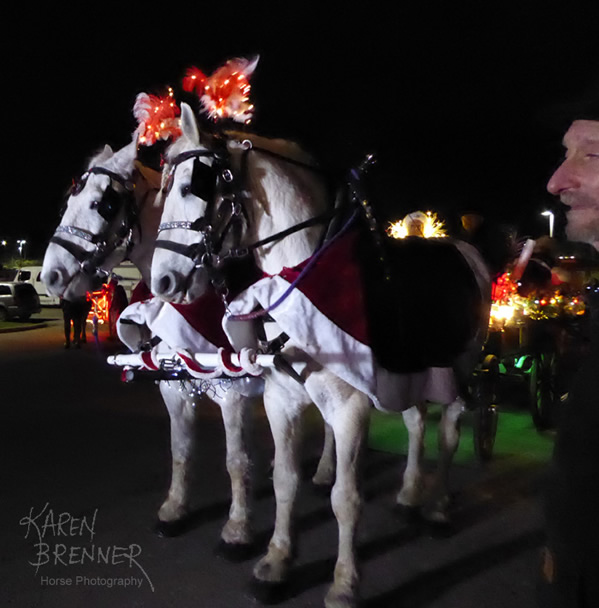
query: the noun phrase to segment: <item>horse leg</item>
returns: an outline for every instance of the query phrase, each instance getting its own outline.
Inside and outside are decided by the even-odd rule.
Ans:
[[[221,533],[221,539],[225,544],[234,546],[247,545],[251,542],[249,495],[250,495],[250,461],[245,438],[251,411],[250,405],[252,400],[239,394],[233,390],[228,390],[223,399],[219,401],[223,418],[226,442],[226,464],[231,483],[232,500],[228,520]]]
[[[159,532],[163,529],[168,535],[168,525],[183,519],[188,513],[189,503],[190,467],[195,438],[194,431],[194,425],[195,415],[193,405],[188,396],[163,381],[159,383],[160,390],[169,414],[170,423],[172,465],[171,482],[167,497],[159,510]],[[167,526],[160,526],[165,522]]]
[[[442,416],[438,432],[439,459],[436,473],[423,512],[426,519],[439,523],[445,523],[449,522],[447,511],[449,500],[448,490],[449,482],[449,473],[455,453],[459,445],[460,433],[459,421],[464,409],[465,401],[459,396],[454,402],[448,405],[443,405]]]
[[[424,451],[424,445],[425,423],[427,407],[424,403],[412,407],[402,412],[403,419],[407,429],[409,438],[407,461],[403,479],[402,487],[396,498],[396,502],[399,506],[409,508],[416,508],[421,506],[424,500],[424,481],[422,464]]]
[[[252,571],[257,582],[273,584],[282,583],[286,579],[293,555],[293,545],[291,531],[291,519],[300,477],[299,473],[298,450],[300,439],[301,413],[310,403],[302,387],[290,378],[276,373],[266,379],[264,398],[264,405],[273,437],[275,452],[273,476],[273,482],[276,505],[274,533],[270,541],[266,555],[259,560]]]
[[[332,486],[335,480],[335,443],[333,430],[329,424],[324,422],[324,437],[323,450],[317,468],[316,472],[311,481],[317,486],[322,487],[328,487]]]
[[[331,407],[333,401],[328,402],[331,412],[327,412],[327,418],[331,423],[335,437],[337,464],[336,478],[331,493],[331,505],[338,524],[338,554],[334,572],[334,580],[325,597],[325,608],[354,608],[357,604],[359,580],[355,551],[355,536],[361,508],[361,499],[358,488],[358,461],[368,426],[370,407],[369,399],[363,394],[355,390],[350,390],[341,400],[338,394],[336,403]],[[327,382],[328,387],[333,383]]]

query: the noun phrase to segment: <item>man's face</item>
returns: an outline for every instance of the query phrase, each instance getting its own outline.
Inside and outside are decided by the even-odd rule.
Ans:
[[[599,249],[599,121],[577,120],[572,123],[563,140],[566,151],[566,157],[549,181],[547,187],[549,192],[560,197],[561,201],[571,208],[567,213],[568,223],[566,229],[568,237],[572,240],[590,243]]]

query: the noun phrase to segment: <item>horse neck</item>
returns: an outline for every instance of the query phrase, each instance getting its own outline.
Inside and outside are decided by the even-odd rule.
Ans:
[[[136,181],[135,195],[138,214],[139,227],[134,229],[134,242],[129,254],[129,259],[139,270],[146,285],[151,285],[151,276],[150,272],[155,242],[162,212],[162,201],[159,187],[141,175]]]
[[[318,215],[325,211],[328,203],[325,185],[321,177],[311,170],[266,157],[256,152],[250,156],[248,171],[251,199],[249,214],[249,226],[246,245],[261,240]],[[260,269],[269,274],[276,274],[284,267],[294,267],[312,255],[320,242],[325,228],[321,225],[316,225],[291,234],[280,240],[255,250],[256,263]]]

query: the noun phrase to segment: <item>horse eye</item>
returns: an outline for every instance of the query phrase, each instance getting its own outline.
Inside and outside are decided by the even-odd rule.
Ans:
[[[191,185],[183,185],[180,190],[182,198],[188,196],[191,192]]]
[[[92,201],[90,205],[90,209],[95,210],[98,208],[99,204],[99,202],[95,200],[93,201]]]

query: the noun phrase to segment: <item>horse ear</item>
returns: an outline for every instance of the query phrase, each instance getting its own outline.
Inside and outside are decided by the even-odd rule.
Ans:
[[[106,144],[102,150],[96,154],[89,160],[88,164],[88,168],[96,165],[105,162],[114,155],[114,152],[110,145]]]
[[[194,145],[200,145],[200,135],[196,119],[192,109],[187,103],[181,103],[181,128],[183,135],[189,139]]]
[[[115,167],[119,173],[123,173],[127,175],[131,175],[137,155],[137,143],[135,137],[132,142],[122,148],[114,155]]]
[[[260,55],[256,55],[248,61],[248,63],[244,70],[244,73],[247,78],[249,78],[256,68],[260,58]]]

